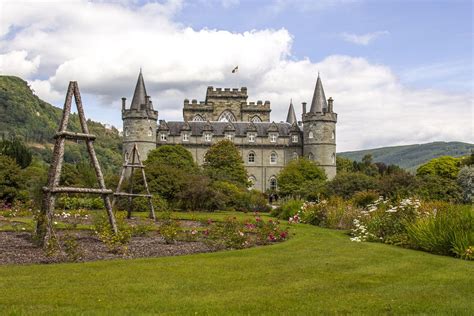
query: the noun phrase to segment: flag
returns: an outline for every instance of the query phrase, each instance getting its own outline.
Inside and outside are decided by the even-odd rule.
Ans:
[[[238,66],[236,66],[232,71],[232,73],[236,73],[238,70]]]

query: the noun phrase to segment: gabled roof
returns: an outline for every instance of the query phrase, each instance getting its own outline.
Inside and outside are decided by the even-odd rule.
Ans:
[[[278,132],[279,128],[278,130],[278,127],[274,121],[273,121],[268,128],[268,130],[266,131],[271,132]]]
[[[325,109],[327,110],[327,102],[322,84],[319,74],[318,75],[318,76],[314,92],[310,110],[310,113],[322,113],[324,108]]]
[[[182,126],[181,125],[181,130],[185,131],[189,131],[191,130],[191,126],[190,125],[186,120]]]
[[[224,130],[227,132],[235,132],[236,130],[235,126],[231,123],[233,122],[227,122],[227,125],[226,125]]]
[[[158,128],[159,131],[169,131],[169,127],[167,123],[165,122],[167,121],[161,120],[160,121]]]

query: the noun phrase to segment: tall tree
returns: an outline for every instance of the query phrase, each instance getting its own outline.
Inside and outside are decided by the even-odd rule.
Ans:
[[[32,155],[29,149],[18,139],[15,139],[11,141],[5,140],[0,142],[0,154],[8,156],[14,159],[19,166],[23,169],[27,167],[31,164],[32,159]]]
[[[243,161],[237,148],[231,140],[223,140],[210,147],[205,156],[204,171],[214,180],[220,180],[229,181],[244,186],[248,186],[248,178]]]
[[[309,199],[314,199],[319,194],[326,179],[326,176],[323,170],[315,163],[305,158],[302,158],[292,161],[281,170],[278,176],[278,187],[279,191],[282,196],[288,196],[299,197]]]
[[[437,158],[433,159],[426,163],[420,166],[417,170],[417,176],[424,176],[428,175],[435,176],[439,176],[441,177],[455,180],[460,170],[461,159],[449,156],[444,156]]]

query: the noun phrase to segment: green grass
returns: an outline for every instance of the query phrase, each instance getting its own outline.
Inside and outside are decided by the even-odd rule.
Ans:
[[[354,243],[342,232],[304,225],[292,226],[293,236],[289,241],[275,245],[242,250],[185,256],[150,259],[120,260],[74,264],[11,266],[0,266],[0,314],[125,314],[148,313],[187,314],[270,314],[363,313],[376,314],[385,313],[474,314],[474,263],[376,243]],[[216,217],[222,214],[198,214],[204,217]]]

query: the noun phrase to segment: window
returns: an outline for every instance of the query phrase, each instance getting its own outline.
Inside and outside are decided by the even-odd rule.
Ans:
[[[298,141],[298,135],[293,135],[292,138],[293,143],[297,143]]]
[[[153,134],[153,130],[151,126],[148,131],[148,136],[152,136]]]
[[[314,156],[313,153],[309,153],[308,155],[308,159],[312,161],[314,160]]]
[[[277,158],[278,160],[277,154],[274,152],[272,152],[270,156],[270,163],[272,164],[276,164],[277,162]]]
[[[311,130],[308,135],[308,138],[311,139],[314,137],[313,133]]]
[[[253,118],[252,116],[251,122],[257,123],[262,122],[261,118],[258,116],[254,116]]]
[[[331,136],[331,140],[332,138],[334,141],[335,137],[335,131],[333,131]]]
[[[201,115],[197,114],[193,117],[192,121],[199,121],[197,122],[205,121],[205,120]]]
[[[223,122],[235,122],[236,120],[235,115],[234,117],[233,113],[228,110],[225,110],[219,117],[218,121]]]
[[[249,185],[250,183],[249,189],[254,189],[254,188],[256,181],[256,177],[252,175],[251,176],[250,175],[248,179]]]
[[[272,143],[276,142],[277,138],[277,134],[270,134],[270,142],[274,142]]]
[[[271,177],[273,178],[270,178],[270,189],[272,190],[276,190],[277,188],[277,179],[275,177]]]
[[[293,152],[293,159],[298,159],[298,153],[297,152]]]
[[[184,133],[182,136],[182,140],[185,141],[189,141],[189,134],[188,133]]]
[[[161,133],[160,136],[160,140],[163,141],[167,141],[167,135],[165,133]]]
[[[125,136],[129,136],[130,134],[129,130],[127,127],[125,130]]]
[[[255,134],[248,134],[248,141],[253,143],[254,141],[255,143]]]
[[[336,160],[336,157],[334,153],[333,153],[331,157],[332,164],[335,164]]]
[[[225,138],[231,141],[233,140],[233,135],[231,134],[227,134],[226,133]]]
[[[254,163],[255,161],[255,154],[254,152],[250,152],[248,155],[248,162],[250,163]]]
[[[210,142],[212,139],[212,135],[209,133],[205,133],[205,140],[206,142]]]

